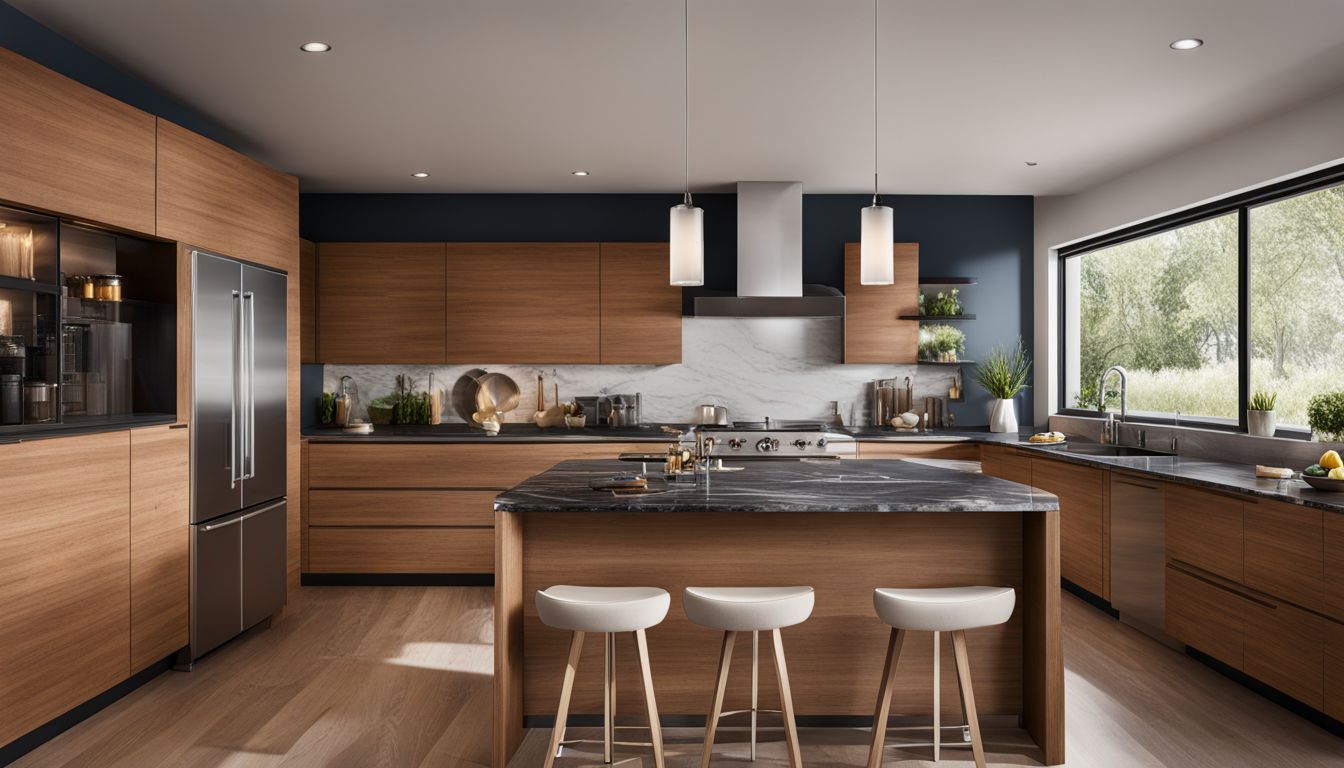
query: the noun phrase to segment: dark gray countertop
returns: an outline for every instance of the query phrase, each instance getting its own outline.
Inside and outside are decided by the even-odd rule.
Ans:
[[[313,442],[384,443],[489,443],[501,442],[526,443],[643,442],[668,442],[673,436],[663,432],[658,425],[620,428],[542,429],[530,424],[505,424],[498,435],[489,435],[479,428],[462,423],[454,423],[434,426],[375,426],[372,435],[355,435],[345,434],[336,428],[317,427],[304,429],[301,435]]]
[[[659,474],[650,477],[651,494],[626,496],[590,489],[589,479],[631,472],[632,465],[615,461],[566,461],[495,497],[495,509],[516,512],[705,512],[1000,512],[1053,511],[1059,509],[1056,497],[1036,489],[974,472],[975,463],[920,460],[803,460],[747,463],[742,471],[713,473],[708,487],[664,482]]]
[[[0,445],[42,439],[69,437],[85,434],[127,430],[144,427],[176,424],[178,420],[175,414],[136,413],[109,416],[87,417],[73,417],[63,423],[49,423],[18,425],[0,427]]]

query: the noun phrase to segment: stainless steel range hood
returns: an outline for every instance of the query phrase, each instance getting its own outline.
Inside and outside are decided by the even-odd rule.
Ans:
[[[737,240],[737,296],[700,296],[695,298],[695,317],[842,317],[844,313],[844,297],[839,290],[826,286],[804,285],[802,279],[802,182],[739,182],[737,186],[738,229]]]

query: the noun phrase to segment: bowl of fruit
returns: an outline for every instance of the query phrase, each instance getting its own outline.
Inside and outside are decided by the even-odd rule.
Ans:
[[[1312,487],[1318,490],[1336,492],[1344,492],[1344,462],[1338,452],[1331,450],[1323,454],[1319,462],[1305,469],[1302,474],[1302,479]]]

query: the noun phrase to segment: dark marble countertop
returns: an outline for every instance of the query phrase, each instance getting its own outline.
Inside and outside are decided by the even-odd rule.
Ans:
[[[312,427],[302,430],[302,437],[314,442],[383,443],[548,443],[639,442],[668,443],[674,436],[663,432],[660,425],[651,425],[619,428],[543,429],[531,424],[504,424],[497,435],[489,435],[477,427],[461,423],[432,426],[375,426],[371,435],[352,435],[343,433],[338,428]]]
[[[66,422],[17,425],[0,427],[0,445],[43,439],[70,437],[79,435],[175,424],[178,420],[175,414],[144,413],[88,417],[69,417]]]
[[[495,510],[518,512],[704,512],[1013,512],[1058,510],[1058,500],[1052,494],[975,472],[976,463],[927,460],[803,460],[745,463],[742,471],[712,473],[708,487],[665,482],[659,473],[650,477],[650,494],[626,496],[590,489],[590,479],[631,472],[633,465],[616,461],[566,461],[495,497]]]

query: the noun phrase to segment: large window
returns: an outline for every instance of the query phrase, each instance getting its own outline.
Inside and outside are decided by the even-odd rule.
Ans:
[[[1306,404],[1313,394],[1344,388],[1344,241],[1344,168],[1334,169],[1084,243],[1062,252],[1061,286],[1062,348],[1061,380],[1064,411],[1095,411],[1103,398],[1108,409],[1119,408],[1118,378],[1108,378],[1104,392],[1097,389],[1101,373],[1113,364],[1128,370],[1128,404],[1131,415],[1158,420],[1175,418],[1244,429],[1245,402],[1253,390],[1275,391],[1280,427],[1306,429]]]

